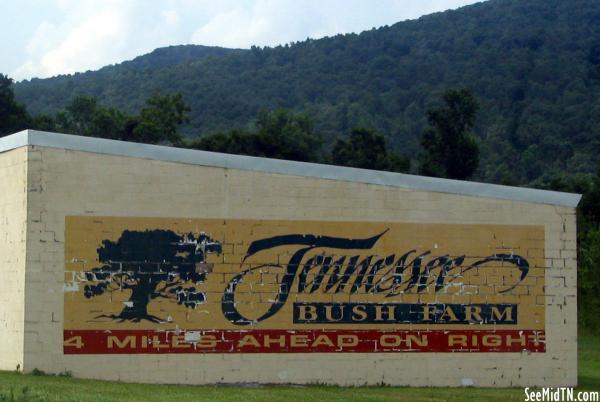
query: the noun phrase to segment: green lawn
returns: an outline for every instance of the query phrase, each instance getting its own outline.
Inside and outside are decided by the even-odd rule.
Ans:
[[[475,401],[501,401],[512,400],[521,401],[525,398],[522,389],[432,388],[366,387],[349,388],[325,386],[292,387],[286,386],[245,387],[152,385],[122,383],[87,380],[65,377],[24,375],[12,372],[0,372],[0,401],[168,401],[197,401],[201,400],[220,401],[321,401],[325,400],[338,401],[356,400],[371,401],[391,400],[424,401],[464,400]],[[582,336],[579,341],[579,389],[600,391],[600,337]]]

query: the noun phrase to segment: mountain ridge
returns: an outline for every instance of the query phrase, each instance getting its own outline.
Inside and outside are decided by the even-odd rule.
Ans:
[[[355,34],[339,35],[270,48],[227,50],[196,58],[191,53],[179,62],[147,63],[142,58],[137,64],[109,66],[99,71],[16,83],[15,96],[34,113],[55,112],[77,95],[96,95],[100,101],[132,112],[140,109],[145,98],[154,92],[181,93],[192,108],[191,123],[184,129],[190,136],[251,126],[260,109],[285,108],[308,113],[329,143],[358,126],[372,127],[385,135],[395,149],[406,154],[417,153],[420,134],[426,125],[426,110],[437,104],[440,94],[448,88],[469,87],[482,103],[476,127],[482,151],[482,160],[476,178],[494,182],[528,182],[566,171],[585,173],[596,170],[600,148],[600,2],[592,0],[491,0]],[[162,56],[168,59],[169,50],[161,50]]]

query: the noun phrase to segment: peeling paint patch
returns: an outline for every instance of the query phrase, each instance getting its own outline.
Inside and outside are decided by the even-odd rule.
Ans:
[[[78,292],[79,290],[79,282],[65,282],[63,285],[63,292]]]
[[[184,335],[184,340],[187,342],[199,342],[201,338],[201,335],[199,331],[186,331]]]

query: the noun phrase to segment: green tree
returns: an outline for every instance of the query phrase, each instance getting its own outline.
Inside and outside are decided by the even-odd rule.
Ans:
[[[178,95],[155,95],[148,99],[145,106],[137,116],[129,115],[113,107],[100,105],[95,97],[87,96],[77,96],[61,111],[56,114],[54,118],[47,116],[39,116],[32,119],[32,126],[41,129],[94,137],[114,139],[137,142],[154,143],[181,144],[182,138],[178,127],[186,121],[189,108],[184,102],[182,96]]]
[[[553,180],[551,184],[553,188],[571,192],[581,193],[583,196],[577,210],[577,237],[578,245],[577,249],[578,263],[577,273],[579,325],[595,333],[600,333],[600,322],[597,317],[597,313],[600,309],[600,276],[597,269],[600,265],[600,165],[595,175],[587,180],[581,175],[561,175],[561,179]]]
[[[598,275],[598,268],[600,265],[600,226],[596,224],[590,229],[584,232],[580,232],[578,239],[578,273],[577,277],[578,287],[578,297],[579,325],[593,332],[600,333],[600,323],[597,317],[597,313],[600,309],[600,275]]]
[[[41,117],[34,119],[37,125],[53,125],[54,130],[61,132],[94,137],[116,139],[121,139],[124,135],[124,127],[127,116],[122,112],[112,107],[107,107],[100,105],[95,97],[85,96],[78,96],[71,101],[63,111],[57,113],[53,121],[47,117]]]
[[[32,129],[44,131],[51,131],[49,132],[57,131],[56,123],[54,117],[42,114],[31,117],[29,127]]]
[[[349,138],[345,139],[338,139],[334,145],[331,155],[331,160],[333,164],[360,168],[401,172],[407,172],[410,167],[409,160],[387,150],[385,138],[381,135],[376,133],[372,129],[360,128],[356,128],[351,131]]]
[[[249,132],[234,130],[227,133],[218,133],[206,136],[193,141],[188,144],[189,148],[228,153],[301,161],[320,161],[322,157],[322,141],[321,136],[314,132],[312,122],[307,114],[295,114],[282,108],[274,111],[261,111],[257,118],[255,131]]]
[[[600,311],[600,276],[597,269],[600,265],[600,167],[594,177],[587,181],[577,176],[571,177],[562,181],[568,183],[562,187],[567,191],[582,193],[583,197],[578,207],[577,220],[577,236],[578,246],[577,250],[578,262],[577,272],[579,325],[592,332],[600,333],[600,322],[597,318],[597,311]]]
[[[547,182],[535,182],[537,187],[550,190],[578,193],[583,195],[577,209],[577,248],[578,318],[580,326],[591,332],[600,333],[600,322],[597,318],[597,312],[600,308],[600,275],[598,275],[598,266],[600,266],[600,165],[595,175],[584,174],[569,174],[561,173],[554,176]]]
[[[148,99],[145,106],[141,111],[138,117],[128,122],[124,140],[130,141],[157,144],[166,142],[175,145],[181,145],[183,138],[179,130],[180,125],[188,121],[188,113],[190,109],[185,103],[181,94],[171,95],[165,95],[155,94]]]
[[[29,121],[29,117],[25,107],[17,102],[14,97],[13,86],[12,88],[13,83],[12,79],[5,75],[0,73],[0,136],[10,134],[27,128]]]
[[[260,112],[256,123],[257,129],[257,139],[259,147],[264,156],[274,158],[301,161],[319,161],[321,158],[321,148],[323,141],[319,134],[314,132],[313,123],[307,114],[301,113],[295,114],[289,111],[282,109],[278,109],[270,112],[264,111]]]
[[[473,128],[475,117],[479,107],[476,100],[469,90],[465,89],[449,90],[443,94],[444,107],[431,109],[427,113],[427,117],[430,127],[424,131],[421,142],[424,151],[420,159],[420,172],[425,175],[458,179],[466,179],[472,176],[479,164],[479,149],[475,137],[468,131]]]
[[[82,135],[89,135],[92,130],[94,114],[96,113],[99,107],[96,97],[84,96],[78,96],[73,99],[70,104],[66,106],[65,111],[66,111],[59,119],[64,127],[74,131],[74,133]]]
[[[199,138],[188,143],[189,148],[225,153],[242,155],[257,156],[265,156],[263,151],[259,147],[259,143],[258,136],[254,133],[249,133],[238,130],[233,130],[227,133],[217,133]]]

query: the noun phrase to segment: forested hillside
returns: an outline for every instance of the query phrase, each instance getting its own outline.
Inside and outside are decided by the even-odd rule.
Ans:
[[[491,0],[454,11],[439,13],[358,34],[341,35],[271,48],[253,48],[249,50],[231,50],[190,46],[165,48],[125,63],[86,73],[20,82],[15,87],[16,96],[33,114],[54,112],[62,108],[77,95],[95,95],[100,102],[131,112],[138,112],[152,92],[180,93],[191,108],[190,124],[184,129],[190,137],[251,126],[260,109],[284,108],[306,112],[315,123],[315,131],[322,134],[328,143],[358,127],[373,128],[384,135],[400,154],[411,155],[418,151],[419,139],[426,125],[426,110],[436,105],[441,93],[448,88],[469,87],[481,105],[476,121],[475,132],[479,138],[481,156],[476,180],[525,184],[563,172],[575,173],[596,171],[600,146],[600,0]]]

